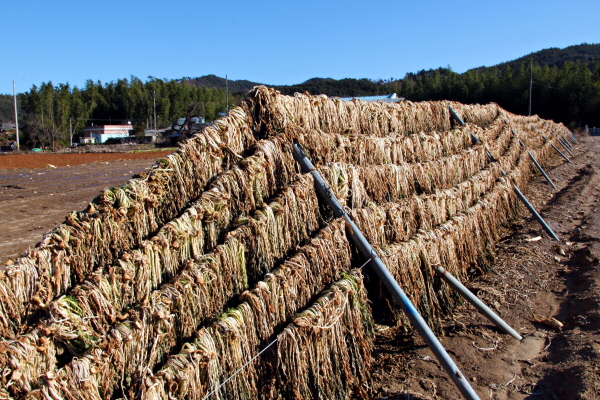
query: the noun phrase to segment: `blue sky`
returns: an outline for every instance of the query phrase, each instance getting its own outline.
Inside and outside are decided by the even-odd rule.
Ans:
[[[87,79],[106,82],[135,75],[145,81],[148,76],[171,79],[212,75],[272,84],[296,84],[314,77],[387,79],[403,77],[405,73],[448,65],[458,72],[484,65],[488,66],[513,59],[544,48],[566,46],[583,43],[600,43],[600,1],[526,1],[459,1],[312,1],[190,1],[182,0],[160,1],[122,0],[118,1],[0,0],[0,12],[3,21],[0,72],[0,93],[12,93],[12,80],[16,81],[17,91],[22,92],[47,81],[82,86]]]

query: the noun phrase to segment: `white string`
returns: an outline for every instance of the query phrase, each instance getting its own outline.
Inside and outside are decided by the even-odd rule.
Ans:
[[[358,269],[362,269],[364,267],[371,261],[378,256],[373,256],[367,260],[363,265],[358,268]]]
[[[230,380],[234,377],[240,372],[257,358],[270,347],[275,343],[277,342],[279,338],[276,338],[263,349],[256,355],[245,364],[237,370],[230,376],[224,381],[215,389],[204,397],[203,400],[205,400],[215,393]]]
[[[236,371],[224,381],[216,388],[205,396],[202,400],[206,400],[216,392],[240,372],[244,369],[264,352],[270,347],[278,341],[278,337],[264,348],[256,355]],[[359,269],[361,269],[365,266],[377,256],[373,256],[367,260]],[[328,327],[320,327],[318,328],[327,329],[334,325],[332,324]],[[335,324],[341,315],[341,313],[334,323]]]

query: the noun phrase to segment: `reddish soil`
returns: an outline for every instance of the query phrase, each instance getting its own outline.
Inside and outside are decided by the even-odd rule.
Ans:
[[[120,160],[131,160],[150,159],[154,160],[172,153],[172,150],[155,151],[132,153],[62,153],[20,154],[9,154],[0,156],[0,170],[6,169],[29,168],[45,168],[51,165],[57,167],[72,166],[97,162],[106,162]]]
[[[580,137],[572,164],[556,158],[548,173],[559,189],[555,190],[537,175],[526,188],[521,188],[562,240],[558,245],[547,236],[524,208],[521,220],[505,233],[497,247],[497,259],[490,274],[473,279],[467,285],[524,337],[522,342],[502,333],[468,304],[455,309],[453,317],[445,321],[445,334],[440,340],[482,399],[600,399],[600,273],[598,261],[600,257],[600,215],[597,208],[600,185],[600,138]],[[67,211],[82,209],[101,189],[122,184],[133,174],[151,166],[163,152],[125,154],[76,154],[46,155],[0,156],[0,263],[15,257],[40,240],[42,235],[63,221]],[[373,373],[373,397],[377,399],[457,399],[462,397],[428,349],[417,336],[404,336],[390,328],[378,326]],[[555,318],[564,325],[561,331],[532,320],[538,318]]]
[[[0,263],[4,264],[9,259],[22,255],[27,249],[41,240],[42,235],[63,222],[68,212],[74,210],[82,210],[102,189],[121,185],[134,174],[142,172],[153,165],[157,159],[172,153],[172,151],[157,151],[134,153],[92,153],[0,155],[0,244]]]

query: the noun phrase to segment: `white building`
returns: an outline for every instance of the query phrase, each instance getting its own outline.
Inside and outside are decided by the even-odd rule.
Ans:
[[[80,140],[80,143],[85,144],[90,143],[103,143],[107,140],[113,138],[128,138],[133,130],[131,123],[126,125],[102,125],[94,126],[94,125],[83,128],[83,136]]]

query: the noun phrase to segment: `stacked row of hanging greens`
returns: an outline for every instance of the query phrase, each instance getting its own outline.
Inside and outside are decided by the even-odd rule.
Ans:
[[[482,107],[440,102],[386,104],[299,95],[289,97],[259,86],[229,115],[187,141],[180,149],[122,187],[104,190],[84,211],[69,213],[65,222],[43,238],[39,245],[4,269],[0,282],[0,369],[0,392],[4,397],[101,399],[115,397],[142,398],[278,398],[345,398],[367,395],[373,319],[368,301],[385,310],[378,321],[410,328],[388,294],[371,278],[365,289],[362,276],[371,273],[353,247],[347,240],[343,221],[334,220],[315,192],[311,176],[302,174],[292,157],[292,143],[299,142],[433,329],[438,329],[442,311],[451,309],[457,301],[435,278],[432,267],[441,264],[461,280],[488,268],[502,226],[510,222],[520,212],[511,185],[524,185],[533,171],[518,139],[544,164],[551,155],[549,138],[568,132],[564,126],[532,117],[515,116],[493,104]],[[456,127],[448,111],[450,104],[468,125]],[[485,152],[489,151],[499,162],[490,162]],[[471,133],[481,141],[474,144]]]

